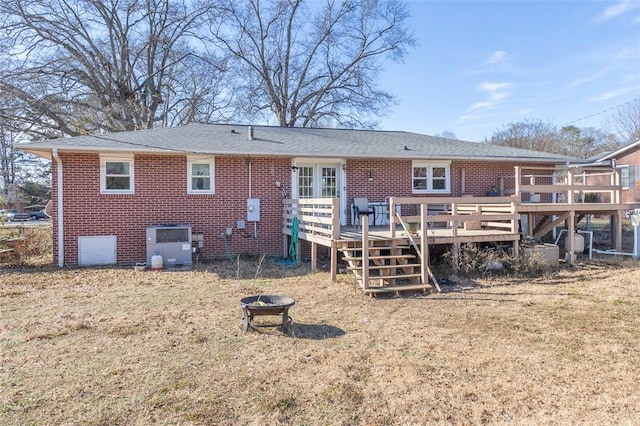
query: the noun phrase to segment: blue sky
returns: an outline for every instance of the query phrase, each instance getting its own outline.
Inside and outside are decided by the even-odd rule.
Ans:
[[[522,1],[518,0],[488,1],[476,0],[456,1],[408,0],[411,16],[409,23],[419,43],[402,64],[388,64],[380,82],[383,88],[398,97],[399,103],[380,124],[383,130],[403,130],[434,135],[446,131],[452,131],[459,139],[481,141],[509,123],[527,119],[549,121],[561,126],[571,123],[579,127],[596,127],[611,130],[612,120],[616,107],[640,97],[640,0],[612,1],[576,0]]]

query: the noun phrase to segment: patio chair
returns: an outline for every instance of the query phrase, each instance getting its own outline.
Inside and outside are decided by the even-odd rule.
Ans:
[[[373,224],[375,227],[376,217],[376,213],[375,208],[370,206],[367,198],[354,198],[352,204],[354,216],[354,223],[361,227],[361,217],[364,215],[373,216]]]

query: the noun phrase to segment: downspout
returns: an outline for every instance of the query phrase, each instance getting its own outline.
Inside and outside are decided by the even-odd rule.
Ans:
[[[58,267],[64,267],[64,235],[63,212],[63,165],[61,159],[58,154],[57,148],[52,148],[52,156],[56,162],[57,168],[57,215],[56,219],[57,223],[58,251]]]

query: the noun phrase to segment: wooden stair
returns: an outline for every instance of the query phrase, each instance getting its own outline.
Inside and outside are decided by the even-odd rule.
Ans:
[[[364,264],[362,241],[351,241],[348,245],[344,245],[339,248],[347,265],[347,269],[352,271],[355,275],[356,281],[365,294],[373,295],[381,293],[408,291],[429,291],[433,285],[421,282],[421,265],[415,254],[409,253],[409,246],[399,244],[397,240],[390,239],[388,240],[369,240],[370,245],[366,247],[368,262]]]

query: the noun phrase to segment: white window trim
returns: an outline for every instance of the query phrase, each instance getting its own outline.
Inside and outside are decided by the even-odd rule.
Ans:
[[[100,155],[100,194],[134,194],[135,190],[134,165],[134,158],[133,154],[125,155]],[[125,162],[129,163],[129,168],[130,188],[126,190],[119,189],[115,190],[106,188],[106,162]]]
[[[215,194],[215,158],[210,156],[187,156],[187,194]],[[195,189],[192,186],[192,164],[208,164],[210,168],[210,189],[205,190]]]
[[[417,160],[412,161],[411,178],[411,186],[413,194],[451,194],[451,161],[439,161]],[[418,190],[414,188],[413,181],[413,170],[417,167],[425,167],[428,169],[427,178],[427,190]],[[431,171],[433,167],[444,167],[446,175],[445,182],[445,189],[437,190],[432,189],[433,185],[432,175]]]
[[[621,167],[620,168],[620,183],[623,190],[627,190],[631,188],[632,179],[630,167],[631,166],[625,165]],[[627,176],[625,180],[626,180],[626,186],[622,176],[623,171],[626,171]]]

